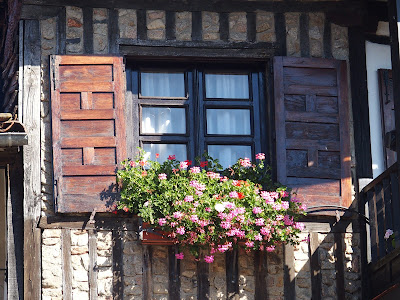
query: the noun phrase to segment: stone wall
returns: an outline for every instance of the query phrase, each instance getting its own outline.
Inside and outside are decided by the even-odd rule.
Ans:
[[[81,230],[70,230],[67,243],[61,229],[44,229],[42,237],[42,291],[43,299],[62,299],[66,276],[65,268],[69,268],[71,276],[71,285],[73,299],[89,299],[91,293],[96,293],[98,299],[113,299],[113,247],[111,231],[99,231],[95,233],[95,249],[89,247],[89,231]],[[54,215],[53,195],[51,131],[49,79],[49,55],[62,53],[71,54],[84,54],[86,42],[84,38],[85,19],[83,9],[78,7],[65,7],[65,49],[61,49],[59,17],[44,18],[40,21],[41,37],[41,75],[42,81],[41,106],[41,121],[42,215]],[[216,43],[246,42],[251,36],[255,36],[255,42],[275,43],[284,41],[287,56],[301,56],[303,46],[300,41],[301,29],[301,12],[283,13],[286,36],[276,35],[280,28],[276,28],[275,13],[260,10],[255,12],[254,33],[249,33],[249,15],[244,12],[229,13],[227,17],[227,35],[222,29],[223,16],[217,12],[205,11],[200,12],[200,39],[205,42]],[[115,15],[118,31],[114,35],[119,39],[133,43],[138,41],[138,12],[133,9],[118,9],[113,12],[109,9],[95,8],[92,12],[93,31],[91,38],[93,54],[107,54],[112,52],[110,18]],[[305,13],[308,23],[309,57],[332,57],[338,59],[348,60],[348,45],[347,28],[328,23],[324,13]],[[142,299],[144,290],[143,264],[144,248],[138,240],[136,232],[124,230],[122,235],[123,289],[123,299]],[[359,236],[348,232],[343,235],[343,254],[344,258],[346,299],[360,299],[360,269]],[[304,241],[294,249],[295,289],[297,299],[310,299],[312,294],[308,232],[304,232],[300,238]],[[335,259],[332,233],[320,233],[319,255],[321,264],[322,292],[323,299],[336,299],[335,270]],[[152,251],[152,291],[153,299],[168,299],[168,252],[166,246],[153,246]],[[268,267],[266,274],[267,289],[269,299],[284,299],[284,255],[283,247],[278,247],[275,253],[269,253],[267,257]],[[255,277],[254,252],[241,252],[238,259],[239,273],[239,299],[254,299],[255,289]],[[226,267],[225,254],[218,254],[209,268],[210,299],[227,299]],[[181,299],[197,299],[197,264],[189,253],[185,253],[186,259],[180,263]],[[147,40],[161,42],[167,40],[167,12],[155,9],[145,12],[146,24],[145,28]],[[176,41],[191,41],[195,33],[193,23],[199,21],[193,12],[186,11],[174,13],[173,31]],[[96,263],[95,270],[89,268],[89,258],[95,250]],[[95,292],[89,284],[91,276],[95,276],[97,284]],[[330,29],[330,41],[324,40],[326,27]],[[65,266],[65,259],[69,255],[70,265]],[[65,252],[65,244],[70,244],[70,249]]]

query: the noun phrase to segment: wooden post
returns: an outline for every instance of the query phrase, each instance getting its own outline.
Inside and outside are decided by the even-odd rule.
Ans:
[[[29,145],[25,146],[23,151],[24,183],[24,209],[23,209],[24,221],[24,298],[35,300],[41,298],[41,231],[37,226],[38,219],[40,215],[41,191],[41,164],[40,159],[41,155],[40,132],[40,96],[41,92],[40,63],[41,52],[40,45],[40,29],[38,20],[26,20],[24,23],[23,74],[23,97],[22,101],[23,117],[23,122],[26,128],[29,139]]]
[[[395,113],[396,140],[396,147],[397,157],[400,158],[400,64],[399,39],[400,15],[399,11],[400,7],[400,0],[389,0],[388,4],[389,24],[391,47],[392,72],[393,82],[393,93]],[[400,168],[398,168],[398,175],[400,175]],[[398,177],[400,181],[400,176],[398,176]]]
[[[7,214],[7,249],[7,261],[8,259],[7,267],[8,271],[7,278],[8,299],[23,299],[23,294],[24,279],[23,275],[24,271],[23,259],[24,261],[23,249],[24,245],[23,238],[24,233],[23,228],[23,177],[22,153],[18,153],[15,162],[9,165],[8,172],[8,179]]]

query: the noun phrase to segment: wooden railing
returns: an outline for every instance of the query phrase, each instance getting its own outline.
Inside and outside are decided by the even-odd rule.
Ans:
[[[368,204],[370,231],[371,262],[374,262],[383,257],[394,249],[390,240],[385,240],[384,236],[387,229],[391,229],[395,234],[395,246],[400,248],[400,205],[399,192],[398,169],[398,164],[397,162],[389,168],[366,186],[360,193],[361,201]]]

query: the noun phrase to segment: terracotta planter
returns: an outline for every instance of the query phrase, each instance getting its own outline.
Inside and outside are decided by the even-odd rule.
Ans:
[[[140,238],[142,242],[143,245],[173,245],[175,244],[173,240],[167,237],[168,233],[158,229],[153,229],[149,224],[144,222],[142,226],[142,230],[140,233]],[[147,229],[151,229],[148,232]]]

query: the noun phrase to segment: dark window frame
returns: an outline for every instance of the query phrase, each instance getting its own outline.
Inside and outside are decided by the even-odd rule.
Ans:
[[[265,129],[269,129],[270,122],[267,111],[269,94],[266,90],[266,79],[267,61],[260,63],[248,62],[244,64],[240,61],[236,63],[215,62],[211,63],[194,63],[178,62],[174,63],[162,61],[138,61],[132,62],[128,60],[126,70],[128,74],[127,79],[132,81],[126,84],[130,87],[132,94],[133,112],[132,116],[133,132],[133,138],[131,138],[133,148],[140,147],[147,143],[162,144],[187,144],[187,159],[191,160],[200,155],[206,150],[208,145],[246,145],[251,146],[251,154],[253,160],[256,153],[261,152],[269,153],[269,138]],[[182,107],[186,109],[186,122],[187,134],[143,134],[141,127],[141,106],[167,107]],[[165,73],[185,70],[185,87],[187,94],[187,98],[155,97],[140,97],[140,70],[165,71]],[[251,134],[246,135],[206,134],[207,127],[206,110],[211,109],[249,109]],[[205,95],[205,73],[232,74],[249,74],[249,99],[208,99]],[[136,121],[135,116],[139,117]]]

